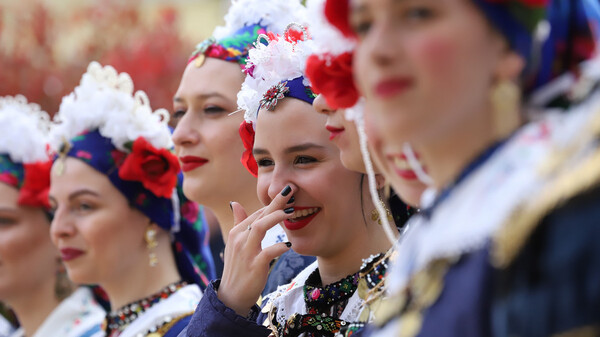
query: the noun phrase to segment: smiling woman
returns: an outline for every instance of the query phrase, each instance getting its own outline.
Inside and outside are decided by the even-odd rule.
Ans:
[[[53,144],[58,155],[54,162],[51,178],[50,200],[54,213],[51,229],[52,240],[65,259],[68,273],[73,282],[99,284],[106,290],[113,309],[107,316],[103,327],[107,336],[117,337],[176,334],[186,325],[192,311],[201,297],[201,289],[209,280],[198,267],[208,259],[202,249],[203,245],[197,205],[184,198],[180,190],[179,166],[175,156],[170,150],[171,145],[167,111],[163,110],[151,111],[146,94],[140,91],[133,93],[133,82],[126,73],[118,74],[111,66],[103,67],[93,61],[72,95],[66,96],[55,119],[61,122],[52,129]]]

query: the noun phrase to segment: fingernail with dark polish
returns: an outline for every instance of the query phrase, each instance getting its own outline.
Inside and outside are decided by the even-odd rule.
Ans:
[[[285,244],[289,249],[292,245],[292,243],[290,242],[285,242]]]
[[[285,197],[286,196],[290,193],[292,189],[291,188],[288,184],[283,190],[282,189],[281,195]]]
[[[294,212],[294,208],[293,207],[289,207],[289,208],[284,209],[284,213],[288,214],[292,214]]]
[[[291,203],[295,202],[295,196],[292,196],[287,203],[287,204],[291,204]]]

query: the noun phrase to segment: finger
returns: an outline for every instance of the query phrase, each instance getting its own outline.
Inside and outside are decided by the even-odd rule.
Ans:
[[[252,223],[248,239],[249,242],[253,242],[260,247],[260,244],[264,238],[268,230],[277,225],[283,221],[289,218],[293,213],[293,208],[287,210],[292,212],[288,213],[282,210],[278,210],[271,213],[267,215],[263,215],[263,217]]]
[[[261,261],[261,263],[267,265],[274,259],[280,256],[287,251],[291,249],[292,244],[289,242],[282,243],[278,243],[262,250],[258,257]]]
[[[266,215],[277,210],[281,210],[287,208],[288,202],[291,199],[298,188],[293,184],[290,183],[283,188],[281,192],[276,195],[268,206],[265,207],[264,215]]]
[[[256,211],[249,216],[245,215],[247,214],[245,210],[242,205],[236,202],[232,202],[231,205],[234,218],[234,226],[230,232],[242,232],[247,230],[248,225],[255,221],[261,216],[264,211],[264,207]]]

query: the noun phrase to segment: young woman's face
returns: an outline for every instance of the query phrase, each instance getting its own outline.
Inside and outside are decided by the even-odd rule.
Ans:
[[[365,173],[366,171],[360,148],[359,138],[356,126],[353,122],[346,120],[344,116],[345,109],[332,109],[327,103],[321,94],[314,101],[313,106],[317,112],[323,113],[327,116],[326,129],[330,134],[330,138],[339,149],[341,161],[346,168],[350,170]],[[403,201],[413,206],[418,206],[420,201],[420,197],[427,185],[418,180],[416,174],[409,168],[407,161],[403,166],[403,170],[397,174],[392,171],[393,168],[384,160],[378,157],[378,147],[382,142],[378,139],[371,137],[374,144],[369,143],[371,156],[376,164],[376,171],[383,173],[386,178],[392,185]]]
[[[263,204],[268,204],[286,185],[291,183],[297,186],[294,205],[296,211],[290,220],[284,221],[284,228],[295,251],[301,254],[324,257],[334,255],[357,236],[366,235],[367,225],[362,221],[361,196],[361,174],[346,169],[341,162],[338,148],[329,140],[329,133],[324,127],[326,116],[314,113],[313,108],[305,102],[291,98],[285,98],[279,102],[274,112],[261,110],[257,121],[254,154],[258,164],[258,196]]]
[[[131,207],[125,196],[114,187],[108,178],[79,159],[65,158],[64,171],[60,175],[53,173],[51,177],[50,203],[55,212],[50,231],[54,245],[59,249],[67,269],[69,277],[76,283],[89,284],[102,284],[120,279],[126,274],[139,269],[140,264],[148,264],[148,253],[144,239],[145,232],[151,221],[143,213]]]
[[[42,284],[49,282],[53,284],[58,266],[59,253],[52,244],[49,233],[50,225],[43,209],[18,205],[18,189],[0,182],[0,300],[10,304],[11,300],[31,293],[32,289],[36,289]]]
[[[490,111],[489,94],[505,58],[509,54],[503,38],[491,29],[483,15],[470,0],[351,0],[350,21],[359,38],[354,67],[357,82],[368,103],[366,117],[382,140],[381,155],[393,166],[396,157],[401,156],[403,143],[408,142],[417,148],[441,142],[467,122]]]
[[[237,95],[244,78],[239,66],[233,63],[208,57],[199,69],[192,61],[186,68],[179,87],[174,98],[174,115],[180,119],[173,135],[176,151],[182,166],[184,177],[184,193],[195,202],[211,205],[212,201],[227,202],[238,193],[240,188],[254,189],[255,179],[239,161],[244,150],[238,131],[244,115],[242,112],[229,116],[229,114],[237,109]]]
[[[360,150],[358,134],[355,126],[353,122],[346,120],[345,115],[345,109],[332,109],[327,103],[323,95],[319,94],[313,102],[313,106],[316,111],[327,116],[326,124],[324,127],[329,133],[329,138],[338,148],[340,152],[340,158],[344,166],[349,170],[366,173],[366,171]]]

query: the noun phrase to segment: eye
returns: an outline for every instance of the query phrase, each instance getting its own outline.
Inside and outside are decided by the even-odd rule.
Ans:
[[[227,111],[223,108],[219,106],[213,105],[211,105],[204,108],[204,113],[207,114],[219,114]]]
[[[299,156],[295,158],[294,164],[307,164],[317,162],[317,159],[313,158],[315,157],[305,156]]]
[[[403,16],[407,19],[413,21],[421,21],[434,17],[435,13],[431,8],[423,7],[418,7],[417,6],[409,8],[405,11]]]
[[[173,114],[173,117],[174,119],[178,119],[183,117],[185,115],[186,111],[182,109],[180,109],[176,110]]]
[[[267,158],[257,159],[257,165],[260,167],[266,167],[274,165],[274,162],[270,159]]]
[[[17,223],[17,220],[14,218],[10,217],[0,216],[0,225],[11,225]]]
[[[75,206],[75,211],[80,212],[87,212],[94,209],[94,208],[90,203],[84,202],[78,202]]]
[[[367,35],[372,25],[372,24],[371,20],[367,19],[356,19],[351,22],[351,27],[354,32],[360,37],[363,37]]]

